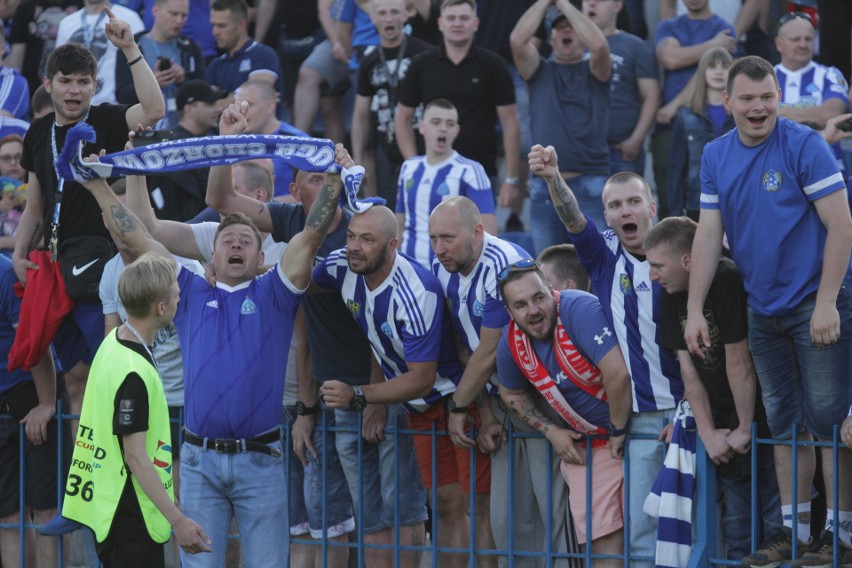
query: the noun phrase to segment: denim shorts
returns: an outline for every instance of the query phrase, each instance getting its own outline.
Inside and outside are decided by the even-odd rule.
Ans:
[[[290,530],[292,537],[310,533],[312,538],[319,539],[324,537],[333,538],[353,531],[355,527],[352,502],[346,480],[334,442],[334,413],[328,410],[323,410],[315,415],[312,442],[317,453],[316,459],[307,451],[307,466],[303,466],[293,451],[292,439],[289,435],[284,438],[288,443],[288,499]],[[291,427],[296,418],[295,407],[286,407],[287,426]],[[328,528],[326,532],[323,528],[323,505],[326,509],[325,523]]]
[[[362,413],[354,411],[335,409],[337,427],[336,444],[355,506],[356,517],[360,518],[364,533],[369,534],[396,526],[412,526],[425,521],[428,517],[426,509],[426,495],[415,454],[411,433],[401,433],[409,429],[408,414],[401,405],[388,405],[387,423],[384,432],[385,440],[377,444],[369,443],[360,436]],[[398,460],[400,470],[395,472],[395,464]],[[359,455],[359,439],[361,443],[361,455]]]
[[[749,333],[749,344],[760,383],[769,426],[773,438],[782,440],[791,438],[791,427],[796,423],[799,433],[806,429],[822,440],[831,440],[833,433],[833,427],[842,423],[847,414],[852,394],[852,297],[848,280],[839,289],[837,301],[841,330],[838,342],[826,348],[816,348],[810,337],[810,320],[816,303],[816,293],[809,295],[794,309],[783,316],[771,317],[759,315],[748,309]]]

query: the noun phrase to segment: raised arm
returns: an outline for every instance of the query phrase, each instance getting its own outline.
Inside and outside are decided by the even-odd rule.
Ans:
[[[169,257],[169,252],[164,245],[154,239],[142,223],[125,205],[121,203],[108,185],[105,179],[95,179],[86,183],[85,186],[95,198],[104,214],[104,219],[110,231],[121,237],[121,243],[117,243],[124,253],[135,259],[147,252],[157,252]]]
[[[283,253],[281,260],[281,268],[288,279],[298,288],[305,288],[310,282],[314,258],[325,237],[337,210],[340,194],[343,183],[338,173],[327,173],[326,182],[312,206],[305,223],[305,228],[293,237]],[[335,162],[342,167],[350,168],[355,164],[342,144],[336,144]]]
[[[105,27],[107,37],[110,42],[123,52],[130,66],[136,93],[140,102],[127,110],[126,117],[127,126],[130,130],[140,123],[146,126],[151,126],[165,115],[165,104],[161,90],[153,73],[142,55],[140,50],[134,39],[132,31],[128,23],[117,18],[108,7],[104,7],[109,19]]]
[[[266,204],[252,197],[238,193],[233,185],[231,166],[216,166],[210,168],[209,173],[206,200],[207,205],[215,209],[221,214],[225,216],[238,212],[244,213],[252,220],[261,232],[273,232],[272,219]],[[221,135],[233,135],[242,134],[246,127],[245,115],[249,109],[246,100],[229,104],[223,112],[220,118],[219,127]]]
[[[142,176],[127,176],[126,206],[140,221],[152,237],[161,243],[173,254],[201,261],[205,261],[196,243],[191,226],[185,223],[158,219],[151,205],[147,189],[146,178]]]
[[[728,29],[722,29],[713,38],[699,44],[688,46],[681,46],[680,42],[673,37],[667,37],[659,41],[656,48],[657,58],[664,67],[669,70],[677,70],[697,64],[702,55],[708,50],[715,47],[722,47],[732,54],[736,52],[737,46],[737,40]]]
[[[542,177],[546,182],[557,213],[569,232],[574,234],[582,232],[586,227],[588,223],[580,208],[575,196],[559,173],[556,152],[553,146],[543,147],[537,144],[533,146],[529,155],[530,172]]]
[[[527,79],[533,75],[540,63],[540,54],[533,41],[534,36],[546,14],[548,7],[554,4],[553,0],[537,0],[523,14],[510,34],[509,40],[514,62],[522,78]]]
[[[590,56],[590,72],[600,81],[608,81],[612,74],[612,64],[609,47],[606,38],[598,27],[587,17],[567,0],[556,0],[556,5],[566,16],[582,44],[588,49]]]

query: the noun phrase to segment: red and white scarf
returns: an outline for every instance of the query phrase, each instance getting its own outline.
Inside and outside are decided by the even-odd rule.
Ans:
[[[590,435],[607,435],[609,430],[592,424],[586,420],[570,406],[543,364],[535,352],[528,336],[514,321],[510,319],[508,344],[513,357],[518,367],[555,411],[576,431]],[[601,372],[578,351],[565,330],[561,320],[559,306],[560,298],[558,292],[552,291],[556,304],[557,321],[553,336],[553,349],[558,365],[565,375],[574,385],[593,397],[605,402],[607,400]]]

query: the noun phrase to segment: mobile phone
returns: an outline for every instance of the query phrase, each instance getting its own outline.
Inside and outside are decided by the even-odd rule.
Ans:
[[[837,126],[838,129],[844,132],[852,132],[852,119],[847,119],[847,120],[840,122]]]
[[[138,147],[172,140],[175,138],[173,132],[170,130],[136,130],[133,139],[133,146]]]
[[[158,69],[162,71],[167,70],[171,68],[172,63],[171,59],[159,55],[157,59],[158,63]]]

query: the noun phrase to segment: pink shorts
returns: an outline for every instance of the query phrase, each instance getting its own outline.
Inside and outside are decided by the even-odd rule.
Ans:
[[[592,449],[592,464],[582,465],[569,464],[563,461],[561,465],[561,473],[569,488],[569,502],[573,518],[575,530],[579,544],[585,544],[587,539],[586,471],[588,467],[592,472],[592,496],[591,500],[592,522],[592,541],[610,534],[624,527],[623,500],[623,461],[612,458],[608,445]]]

